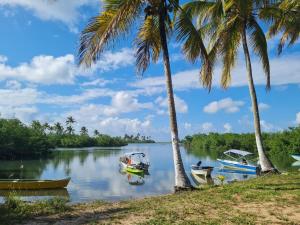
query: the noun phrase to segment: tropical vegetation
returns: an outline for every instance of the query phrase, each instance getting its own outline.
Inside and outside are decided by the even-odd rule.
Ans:
[[[61,123],[55,123],[53,126],[47,123],[43,124],[36,120],[29,125],[26,125],[17,119],[0,119],[0,158],[5,159],[38,157],[50,154],[52,149],[59,147],[65,148],[74,147],[88,147],[99,146],[103,147],[122,146],[127,145],[127,141],[120,137],[112,137],[108,135],[98,133],[97,135],[90,137],[86,127],[82,127],[79,134],[75,134],[75,131],[68,118],[66,123],[67,125],[65,129]],[[71,123],[74,124],[75,120]]]
[[[236,133],[211,133],[207,134],[196,134],[192,136],[186,136],[183,142],[188,152],[198,156],[203,156],[210,155],[213,159],[219,158],[223,156],[223,152],[230,149],[239,149],[248,151],[253,153],[257,156],[256,146],[255,141],[255,136],[251,133],[238,134]],[[282,131],[270,133],[263,133],[262,138],[264,142],[264,147],[269,158],[276,163],[279,168],[277,169],[284,169],[290,165],[293,160],[290,156],[291,154],[300,153],[300,126],[296,127],[290,127],[289,129]],[[290,160],[281,160],[284,158]]]
[[[126,142],[131,143],[155,143],[155,141],[149,136],[140,135],[140,133],[136,134],[138,135],[131,135],[125,134],[123,138]]]

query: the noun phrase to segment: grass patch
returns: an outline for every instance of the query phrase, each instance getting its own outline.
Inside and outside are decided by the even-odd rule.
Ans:
[[[54,198],[46,200],[43,200],[32,203],[23,201],[17,196],[13,193],[12,193],[5,197],[5,202],[2,204],[0,204],[0,221],[4,224],[14,224],[23,220],[32,218],[36,216],[47,215],[65,212],[71,209],[70,206],[67,205],[68,199],[62,198]]]
[[[4,208],[8,214],[6,219],[11,218],[17,219],[45,215],[39,218],[39,222],[49,222],[47,215],[55,214],[59,221],[63,222],[67,221],[66,224],[75,224],[79,221],[84,221],[84,224],[137,224],[141,225],[150,224],[160,225],[177,224],[187,225],[202,224],[216,225],[221,224],[300,224],[300,173],[293,173],[286,175],[275,175],[267,176],[220,186],[206,187],[197,190],[140,199],[124,201],[113,203],[98,201],[91,203],[73,205],[69,206],[62,200],[42,201],[35,203],[26,203],[14,198],[10,199],[2,206],[0,206],[0,219],[3,214]],[[68,210],[68,214],[62,213]],[[35,223],[33,218],[30,222]],[[281,212],[279,217],[277,212]]]

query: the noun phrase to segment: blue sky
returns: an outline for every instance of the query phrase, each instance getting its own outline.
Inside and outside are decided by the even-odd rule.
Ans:
[[[123,38],[112,48],[107,50],[99,62],[90,70],[82,70],[76,66],[76,55],[80,31],[91,16],[96,15],[102,4],[97,0],[65,0],[49,1],[13,0],[0,0],[0,24],[1,30],[0,43],[0,115],[5,118],[20,118],[23,122],[28,123],[35,119],[52,123],[57,121],[64,122],[67,116],[72,116],[77,120],[76,128],[87,126],[91,132],[96,129],[103,133],[114,135],[135,134],[139,132],[144,135],[149,135],[158,140],[169,140],[169,126],[162,64],[161,60],[147,70],[143,77],[136,77],[134,52],[131,35]],[[251,106],[242,54],[233,73],[232,86],[225,91],[219,87],[220,65],[216,67],[213,88],[210,93],[201,87],[199,80],[199,63],[191,64],[185,61],[179,44],[173,41],[169,44],[180,136],[201,132],[249,132],[253,131]],[[254,75],[261,112],[261,123],[263,131],[276,131],[300,124],[300,47],[299,42],[289,49],[285,49],[283,54],[279,57],[275,54],[278,38],[268,41],[270,54],[272,90],[266,93],[264,86],[265,80],[258,58],[252,56]]]

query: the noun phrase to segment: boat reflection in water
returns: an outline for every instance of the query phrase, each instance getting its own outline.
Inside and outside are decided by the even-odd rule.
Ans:
[[[238,180],[248,179],[250,177],[254,177],[258,174],[257,173],[256,171],[245,170],[233,169],[232,168],[230,169],[225,167],[220,169],[219,168],[218,172],[224,174],[233,174],[230,177],[234,178],[230,181],[231,180],[226,181],[229,183],[234,182]],[[234,177],[235,174],[238,177]]]
[[[206,185],[214,185],[214,181],[212,177],[210,176],[201,175],[193,173],[191,173],[192,177],[191,175],[192,179],[197,186]]]
[[[145,181],[145,176],[146,176],[150,175],[148,171],[142,172],[130,172],[123,169],[120,169],[119,172],[126,177],[128,184],[135,186],[139,186],[144,185]]]
[[[3,198],[7,197],[11,194],[12,194],[19,197],[23,200],[27,201],[31,201],[35,200],[48,198],[57,197],[68,199],[70,199],[70,196],[68,190],[65,188],[61,188],[57,189],[50,189],[30,190],[0,190],[0,197],[4,197]],[[4,202],[4,198],[2,201],[0,198],[0,204],[3,200]]]

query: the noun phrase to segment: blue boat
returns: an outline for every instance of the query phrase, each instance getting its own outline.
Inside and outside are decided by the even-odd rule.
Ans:
[[[249,156],[254,154],[246,151],[245,151],[234,149],[230,149],[232,150],[225,151],[224,154],[230,158],[234,159],[233,160],[221,159],[217,159],[223,166],[228,168],[242,170],[251,171],[255,171],[255,173],[258,169],[258,166],[251,164],[247,158]]]

